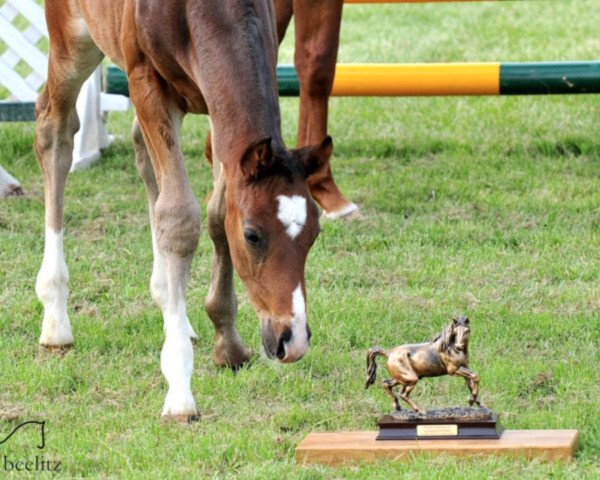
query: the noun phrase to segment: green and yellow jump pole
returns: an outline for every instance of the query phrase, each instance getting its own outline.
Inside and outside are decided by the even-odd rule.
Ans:
[[[600,93],[600,62],[537,62],[533,63],[443,63],[421,64],[337,64],[332,92],[332,96],[440,96],[463,95],[523,95]],[[299,91],[299,85],[294,67],[287,65],[278,66],[279,89],[282,96],[297,96]]]
[[[521,63],[443,63],[421,64],[337,64],[332,96],[443,96],[466,95],[532,95],[555,94],[581,94],[600,93],[600,62],[543,62]],[[300,87],[297,74],[293,65],[279,65],[277,69],[279,92],[281,96],[298,96]],[[128,94],[127,80],[124,73],[116,67],[109,67],[105,81],[106,91],[110,93]]]

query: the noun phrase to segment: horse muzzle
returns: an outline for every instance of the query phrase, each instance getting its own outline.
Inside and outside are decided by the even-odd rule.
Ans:
[[[300,360],[308,351],[311,332],[307,324],[301,329],[296,328],[296,325],[288,326],[278,325],[276,321],[268,320],[263,323],[262,332],[262,341],[265,352],[269,358],[277,361],[281,363],[291,363]]]

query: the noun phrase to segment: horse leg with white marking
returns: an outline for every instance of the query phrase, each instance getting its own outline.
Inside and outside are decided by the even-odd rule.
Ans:
[[[211,158],[214,180],[214,188],[207,206],[208,230],[214,245],[211,282],[205,305],[207,313],[214,325],[216,334],[215,363],[220,366],[237,367],[249,360],[250,353],[243,343],[235,326],[237,311],[237,301],[234,289],[233,278],[233,266],[225,229],[226,206],[225,201],[225,181],[221,164],[217,158]]]
[[[36,105],[37,122],[36,129],[35,152],[44,177],[45,197],[45,244],[43,261],[36,282],[36,292],[44,307],[44,314],[39,344],[51,348],[66,348],[74,342],[67,310],[68,286],[69,278],[63,250],[63,209],[65,184],[72,162],[73,138],[80,126],[75,107],[76,99],[83,83],[102,60],[103,55],[90,39],[86,29],[79,24],[72,23],[71,28],[65,28],[63,34],[69,38],[60,38],[64,41],[69,40],[71,48],[58,52],[51,47],[47,84]]]
[[[144,83],[132,84],[131,97],[137,112],[138,120],[145,144],[148,148],[158,186],[158,195],[153,207],[156,252],[165,260],[167,287],[166,295],[159,298],[160,303],[167,301],[162,306],[166,339],[161,352],[161,369],[169,385],[161,416],[184,422],[198,415],[190,384],[193,367],[193,352],[186,309],[185,298],[190,267],[200,234],[200,208],[189,183],[185,169],[179,141],[179,131],[183,117],[177,94],[161,82],[154,69],[145,58],[133,48],[128,52],[132,56],[127,58],[129,77],[144,78]],[[152,181],[148,197],[152,197]]]
[[[168,302],[167,267],[165,258],[158,249],[156,239],[157,235],[154,218],[154,206],[157,200],[159,192],[156,176],[151,161],[149,153],[140,128],[138,119],[135,118],[132,130],[132,137],[134,142],[136,163],[138,173],[142,179],[145,187],[148,202],[149,216],[150,223],[153,254],[153,266],[150,283],[151,294],[154,301],[159,308],[164,311]],[[197,339],[197,336],[188,320],[188,329],[190,338]]]

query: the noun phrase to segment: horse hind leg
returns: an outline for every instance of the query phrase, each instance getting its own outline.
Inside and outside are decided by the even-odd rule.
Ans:
[[[214,246],[211,282],[205,305],[207,313],[214,325],[216,334],[215,357],[215,363],[220,366],[237,368],[250,359],[250,353],[241,339],[235,325],[237,310],[237,302],[233,282],[233,267],[225,230],[225,216],[226,212],[225,197],[225,184],[218,158],[212,158],[214,181],[214,190],[207,205],[208,230]]]
[[[406,384],[404,386],[401,393],[400,397],[406,402],[410,405],[413,410],[420,413],[424,413],[424,410],[422,409],[412,401],[409,397],[410,394],[417,382],[415,381],[414,383]]]
[[[320,143],[327,134],[328,102],[334,79],[343,4],[343,0],[333,0],[317,2],[309,0],[294,0],[293,5],[295,21],[295,51],[294,60],[300,82],[300,102],[297,146],[301,147]],[[325,216],[331,219],[346,217],[358,211],[357,205],[346,199],[337,186],[332,173],[331,167],[329,163],[310,176],[308,182],[311,194],[323,209]],[[278,28],[280,36],[285,24],[285,18],[278,18]],[[276,10],[278,14],[285,13],[285,4]]]
[[[103,56],[76,18],[63,12],[65,20],[60,27],[49,28],[51,41],[47,84],[36,105],[37,118],[35,144],[36,156],[44,176],[45,202],[45,243],[43,260],[36,282],[36,293],[45,308],[39,343],[48,348],[66,348],[72,344],[73,336],[67,311],[68,287],[69,278],[63,250],[63,210],[65,184],[72,162],[73,138],[80,126],[75,107],[77,97],[82,85],[101,61]],[[52,43],[55,36],[61,38],[60,42]],[[55,32],[56,28],[63,28],[62,32]]]
[[[399,385],[399,382],[393,379],[382,380],[383,386],[387,394],[392,398],[394,411],[400,411],[401,409],[398,397],[394,394],[393,389],[395,386]]]
[[[154,207],[158,197],[159,191],[155,173],[152,165],[150,155],[142,134],[137,116],[133,121],[132,134],[135,149],[136,167],[139,175],[143,181],[146,192],[148,204],[151,233],[153,256],[153,267],[150,282],[150,288],[152,297],[157,306],[162,310],[166,308],[168,300],[167,267],[166,260],[157,247],[157,240],[156,227],[154,219]],[[197,339],[197,335],[187,318],[187,328],[190,338]]]

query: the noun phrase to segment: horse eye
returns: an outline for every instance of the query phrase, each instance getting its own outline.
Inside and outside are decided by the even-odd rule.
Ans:
[[[255,247],[260,245],[261,241],[261,239],[258,233],[254,230],[245,230],[244,235],[245,241],[251,246]]]

